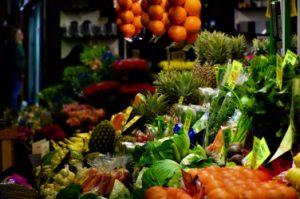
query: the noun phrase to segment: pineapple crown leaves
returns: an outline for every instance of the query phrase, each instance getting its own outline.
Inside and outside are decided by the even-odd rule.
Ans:
[[[163,115],[167,113],[169,109],[168,101],[166,96],[162,94],[157,93],[157,92],[153,94],[150,92],[146,92],[145,96],[145,100],[140,102],[135,111],[138,113],[136,114],[142,115],[149,121],[151,121],[155,119],[158,115]]]
[[[155,80],[154,83],[155,86],[156,84],[158,93],[159,93],[163,94],[167,96],[167,98],[171,104],[178,102],[179,98],[183,96],[185,100],[184,102],[188,104],[188,103],[192,103],[197,100],[197,95],[200,84],[194,77],[192,72],[190,71],[163,71],[154,76]]]
[[[252,50],[254,54],[259,55],[264,54],[262,55],[267,55],[269,50],[270,42],[270,40],[266,38],[267,39],[258,39],[256,38],[252,40]]]
[[[211,32],[205,30],[201,32],[201,33],[197,39],[193,47],[198,60],[201,64],[207,63],[211,65],[218,64],[222,64],[227,62],[227,60],[231,58],[231,53],[230,38],[224,33],[215,31],[211,33]]]
[[[232,58],[235,59],[242,59],[244,56],[245,51],[246,53],[247,47],[247,43],[245,37],[243,35],[239,35],[236,37],[231,37],[231,42],[230,40],[231,44]]]

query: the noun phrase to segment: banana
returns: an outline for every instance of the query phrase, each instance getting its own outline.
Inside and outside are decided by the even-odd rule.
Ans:
[[[84,149],[83,145],[81,146],[73,144],[68,144],[67,147],[71,150],[73,150],[81,153],[85,150]]]
[[[83,138],[77,137],[70,137],[69,140],[73,142],[83,142]]]
[[[86,133],[78,133],[74,136],[85,139],[90,139],[91,134],[88,132]]]
[[[55,150],[60,150],[61,148],[61,146],[57,144],[54,140],[50,140],[50,141],[52,145]]]
[[[66,147],[67,146],[66,143],[62,142],[64,141],[59,141],[58,144],[62,147]]]

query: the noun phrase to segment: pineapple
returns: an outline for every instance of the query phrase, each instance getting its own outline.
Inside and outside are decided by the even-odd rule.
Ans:
[[[233,59],[237,59],[239,60],[243,59],[244,55],[245,51],[246,53],[247,47],[247,43],[245,37],[242,35],[240,35],[236,37],[231,37],[231,47],[232,57]]]
[[[193,72],[195,80],[196,79],[201,82],[200,86],[203,87],[207,87],[216,88],[217,86],[216,75],[214,67],[206,64],[205,65],[201,65],[200,63],[196,61],[194,65]]]
[[[104,154],[109,153],[113,153],[114,151],[115,142],[116,136],[115,130],[112,124],[107,120],[103,121],[94,128],[92,132],[91,137],[89,141],[89,148],[91,152],[99,152]]]
[[[232,48],[230,45],[230,38],[226,34],[219,32],[214,31],[212,33],[208,31],[203,31],[199,36],[196,41],[193,47],[195,53],[197,58],[194,65],[193,72],[196,79],[202,83],[201,86],[206,87],[210,87],[214,88],[217,86],[214,66],[218,64],[224,64],[230,60],[231,56],[231,52]]]
[[[159,93],[166,95],[168,100],[169,100],[170,105],[171,105],[178,102],[181,96],[185,98],[184,99],[183,103],[186,104],[194,103],[198,103],[199,96],[198,95],[198,89],[200,85],[201,85],[199,81],[195,79],[194,78],[192,71],[173,71],[171,72],[167,71],[163,71],[155,75],[155,79],[154,83],[157,87]]]
[[[158,115],[163,115],[167,113],[169,108],[167,98],[166,96],[158,93],[151,94],[153,93],[148,92],[145,96],[145,100],[140,102],[140,103],[135,109],[136,113],[145,117],[147,121],[151,121]]]

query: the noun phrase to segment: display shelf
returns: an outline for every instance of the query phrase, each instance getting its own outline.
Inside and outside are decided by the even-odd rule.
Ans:
[[[1,156],[0,163],[0,171],[3,171],[10,167],[13,163],[13,158],[14,160],[13,153],[13,145],[14,141],[17,137],[17,132],[16,128],[10,128],[6,129],[0,130],[0,147],[1,145],[0,152]]]

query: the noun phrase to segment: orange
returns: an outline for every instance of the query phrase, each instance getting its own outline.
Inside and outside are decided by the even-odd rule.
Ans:
[[[119,27],[123,24],[121,19],[119,18],[117,18],[116,23]]]
[[[141,19],[142,24],[145,26],[147,26],[148,25],[150,21],[150,17],[149,17],[148,13],[143,13]]]
[[[182,26],[176,25],[174,25],[170,27],[168,31],[168,35],[171,40],[175,42],[181,42],[185,40],[187,36],[187,34],[186,29]]]
[[[163,23],[161,22],[163,21],[157,20],[152,20],[154,21],[150,21],[147,27],[150,32],[154,35],[158,36],[162,36],[165,32],[165,28]]]
[[[167,0],[162,0],[160,4],[163,8],[165,8],[167,3]]]
[[[132,0],[133,3],[138,2],[140,1],[138,0]]]
[[[152,5],[160,5],[162,1],[163,0],[148,0],[149,4]]]
[[[188,33],[186,38],[186,42],[190,44],[192,44],[196,41],[198,37],[198,33]]]
[[[184,4],[186,0],[169,0],[169,3],[173,6],[180,6]]]
[[[135,2],[137,3],[133,3],[131,9],[135,17],[136,16],[140,16],[142,14],[142,10],[141,5],[139,2]]]
[[[121,11],[121,9],[119,5],[120,4],[117,4],[115,10],[117,15],[119,15]]]
[[[184,8],[180,6],[176,6],[174,7],[173,7],[169,10],[168,15],[169,19],[171,23],[171,24],[176,25],[180,25],[184,23],[186,19],[187,15],[187,14]]]
[[[134,35],[135,36],[137,35],[141,32],[142,28],[137,29],[136,27]]]
[[[134,15],[132,11],[124,11],[120,13],[120,17],[123,23],[126,24],[132,23],[134,18]]]
[[[141,3],[142,10],[145,12],[147,12],[149,7],[149,3],[148,0],[142,0]]]
[[[200,0],[186,0],[186,3],[185,1],[184,7],[186,11],[189,16],[200,16],[201,8],[201,4]]]
[[[120,7],[123,11],[128,10],[131,8],[132,4],[132,0],[119,0],[117,1]]]
[[[188,16],[185,21],[183,26],[184,26],[187,31],[187,33],[195,33],[199,32],[199,31],[201,27],[201,22],[199,17],[193,16]]]
[[[162,19],[161,20],[165,26],[167,28],[170,24],[168,17],[168,13],[165,12],[163,15]]]
[[[132,24],[135,26],[136,29],[140,29],[144,27],[143,26],[141,20],[141,16],[136,16],[136,18],[135,16]]]
[[[151,20],[158,20],[162,19],[164,11],[163,7],[159,5],[151,5],[148,10],[148,13]]]
[[[121,26],[121,31],[124,37],[126,37],[130,38],[134,36],[135,32],[135,26],[132,24],[125,24]]]

